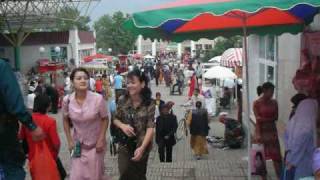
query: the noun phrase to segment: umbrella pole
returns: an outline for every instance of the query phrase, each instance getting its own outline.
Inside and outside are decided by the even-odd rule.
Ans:
[[[243,20],[243,38],[244,58],[245,76],[245,93],[246,99],[245,104],[246,108],[244,112],[242,108],[242,113],[244,116],[244,118],[247,122],[247,141],[248,159],[248,180],[251,180],[251,159],[250,155],[251,143],[250,116],[250,112],[249,93],[249,80],[248,76],[249,76],[248,70],[249,58],[248,60],[247,41],[247,33],[246,20],[246,16]],[[243,102],[241,105],[242,106]]]

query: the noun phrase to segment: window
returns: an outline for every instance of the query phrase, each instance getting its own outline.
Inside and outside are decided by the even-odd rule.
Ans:
[[[269,35],[267,36],[259,36],[259,62],[259,83],[261,84],[265,82],[270,82],[275,83],[276,81],[276,60],[275,62],[276,54],[276,40],[275,36],[271,36]]]
[[[269,60],[274,61],[275,55],[275,36],[267,35],[269,36],[259,36],[259,58],[261,58]]]
[[[274,72],[274,67],[272,66],[267,66],[267,72],[266,76],[267,74],[266,80],[267,78],[267,82],[272,82],[274,85],[275,81]]]
[[[56,51],[56,47],[52,47],[51,46],[50,51],[51,60],[55,62],[65,62],[63,63],[67,62],[67,47],[60,47],[59,46],[60,50],[59,52]]]
[[[202,45],[200,44],[196,44],[196,50],[202,50]]]
[[[265,36],[259,36],[259,57],[261,58],[265,58]]]
[[[266,43],[266,58],[269,60],[274,61],[275,53],[274,42],[275,44],[274,36],[267,36]]]
[[[263,63],[259,63],[259,84],[263,84],[265,81],[265,65]]]
[[[212,49],[212,45],[210,44],[205,44],[205,50],[207,50]]]

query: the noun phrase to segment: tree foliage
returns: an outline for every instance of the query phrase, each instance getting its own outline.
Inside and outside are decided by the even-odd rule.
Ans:
[[[118,11],[119,12],[115,12],[112,16],[108,15],[104,15],[98,20],[94,23],[94,28],[96,32],[97,40],[97,47],[106,50],[110,48],[112,49],[112,54],[116,55],[121,53],[125,55],[128,51],[133,49],[135,43],[136,37],[122,27],[123,23],[129,18],[128,15],[123,14],[122,12]]]
[[[89,23],[90,21],[90,17],[88,16],[81,16],[79,10],[75,8],[69,7],[67,7],[63,9],[57,14],[57,25],[56,30],[61,31],[67,31],[71,29],[75,26],[81,31],[89,31],[90,29]]]
[[[221,56],[223,53],[225,51],[230,48],[237,48],[242,47],[242,37],[240,36],[232,36],[234,37],[226,38],[220,37],[215,40],[214,48],[213,49],[206,52],[204,57],[202,61],[205,62],[206,62],[212,58],[213,57],[217,56]]]

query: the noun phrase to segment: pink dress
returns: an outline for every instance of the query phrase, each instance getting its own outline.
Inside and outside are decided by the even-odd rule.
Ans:
[[[68,96],[64,97],[63,104],[63,115],[70,117],[73,127],[73,131],[72,136],[74,141],[81,141],[81,158],[71,158],[70,176],[69,180],[104,180],[108,179],[104,174],[104,163],[105,149],[102,153],[97,153],[95,147],[100,131],[101,123],[101,119],[107,117],[107,111],[106,104],[102,96],[96,93],[91,92],[87,90],[87,95],[85,100],[82,106],[77,103],[75,99],[75,93],[73,93]]]

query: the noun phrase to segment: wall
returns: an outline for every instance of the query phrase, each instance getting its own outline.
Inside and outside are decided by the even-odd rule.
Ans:
[[[300,64],[300,56],[301,34],[295,35],[287,34],[279,36],[278,45],[278,69],[279,67],[278,76],[278,89],[277,93],[279,108],[279,120],[283,122],[287,122],[291,109],[291,105],[290,99],[296,92],[293,87],[292,82],[293,77]]]
[[[256,88],[259,84],[259,63],[258,59],[259,53],[258,55],[259,49],[259,37],[255,35],[252,35],[248,37],[248,62],[249,86],[249,94],[250,110],[251,114],[252,112],[252,107],[253,101],[257,98],[256,89]]]
[[[27,73],[31,68],[32,67],[36,65],[36,62],[40,59],[45,59],[43,58],[51,59],[50,52],[51,47],[57,47],[55,46],[64,47],[68,46],[67,47],[67,53],[68,61],[70,58],[70,48],[68,45],[60,44],[54,44],[50,45],[46,45],[26,46],[22,46],[20,51],[21,55],[21,72],[23,73]],[[12,63],[13,66],[14,64],[14,55],[13,48],[9,47],[5,47],[5,57],[10,59]],[[41,53],[39,51],[40,46],[45,48],[45,52]]]

